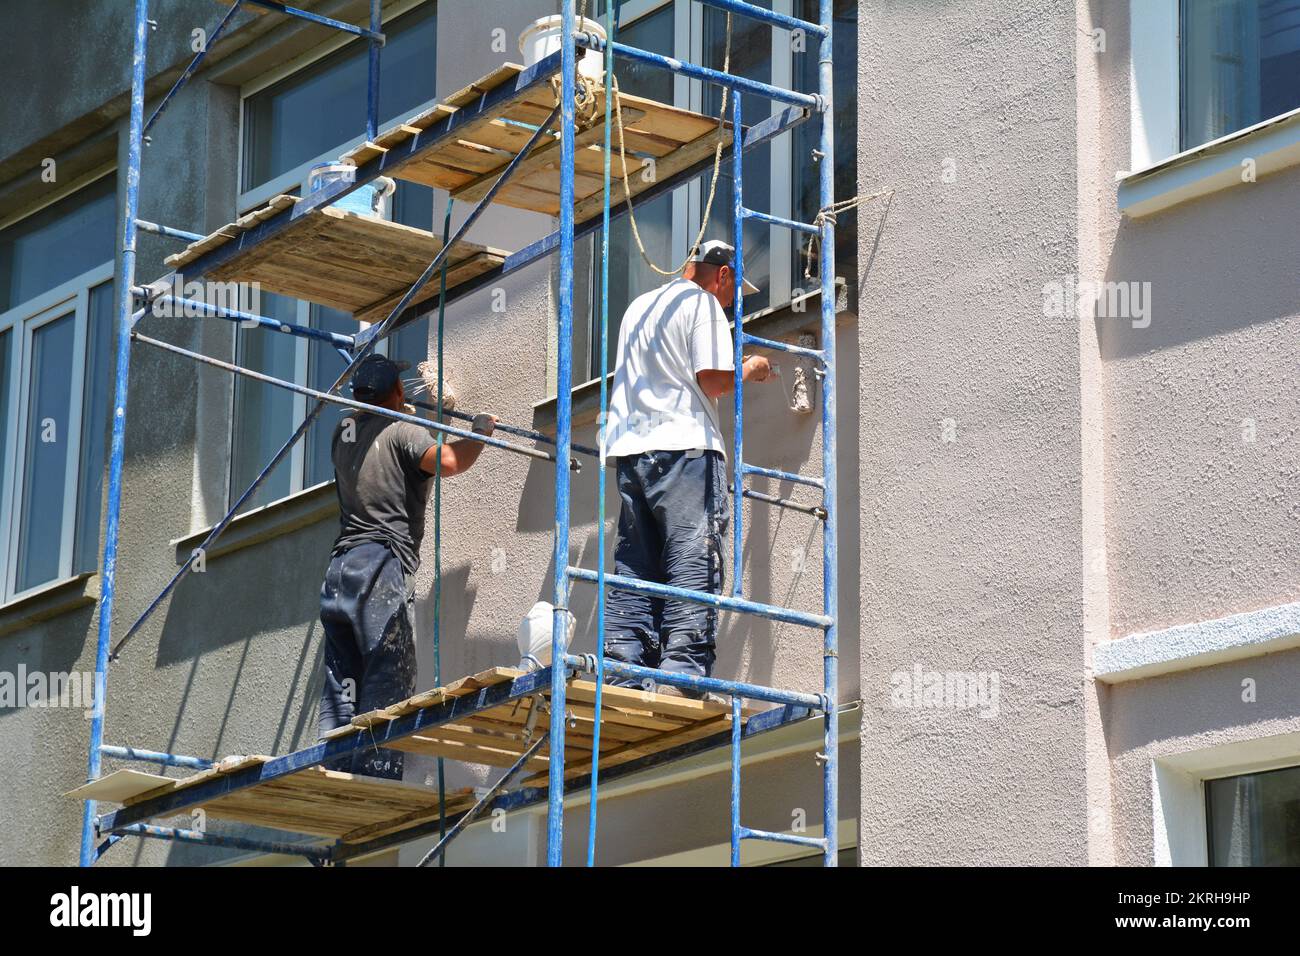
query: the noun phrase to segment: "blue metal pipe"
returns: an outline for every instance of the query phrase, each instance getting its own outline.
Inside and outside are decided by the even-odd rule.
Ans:
[[[629,664],[608,659],[604,663],[604,668],[607,673],[626,678],[689,689],[698,693],[711,693],[723,696],[737,695],[747,698],[781,704],[798,705],[820,710],[825,704],[818,695],[809,694],[725,679],[701,676]],[[589,671],[593,669],[589,661],[570,654],[565,662],[575,668]]]
[[[825,33],[824,28],[818,24],[810,22],[748,3],[743,0],[698,0],[704,5],[714,7],[790,30],[801,30],[819,37]]]
[[[485,196],[438,252],[430,264],[384,320],[369,329],[370,335],[356,337],[357,351],[328,391],[332,393],[346,381],[356,366],[373,351],[380,339],[390,331],[397,317],[403,313],[411,300],[438,270],[441,263],[473,225],[543,135],[545,126],[535,132],[521,151],[515,155]],[[195,550],[195,554],[205,552],[225,530],[238,512],[309,429],[326,403],[318,400],[295,431]],[[113,650],[115,657],[194,566],[193,553],[131,626]],[[559,110],[558,106],[549,117],[546,126],[550,126]],[[568,470],[568,450],[565,446],[564,471]],[[185,349],[190,358],[206,359]],[[131,282],[122,287],[129,297]],[[156,343],[167,349],[176,349],[165,343]],[[280,217],[273,217],[265,226],[277,221]],[[534,450],[516,449],[528,454]]]
[[[206,317],[221,318],[229,321],[262,327],[281,332],[325,342],[336,347],[351,349],[355,344],[353,336],[285,322],[252,313],[218,307],[205,302],[171,295],[163,295],[153,300],[152,304],[163,303],[171,303],[186,308],[203,312]]]
[[[784,471],[747,464],[743,464],[743,472],[748,475],[756,475],[782,481],[787,481],[812,487],[823,488],[824,482],[823,478],[812,477]]]
[[[825,509],[818,505],[811,505],[751,490],[746,488],[742,494],[748,499],[760,501],[790,510],[799,511],[824,520],[826,515]]]
[[[361,410],[377,416],[414,424],[422,428],[454,437],[478,442],[541,460],[556,461],[555,455],[536,449],[513,444],[507,441],[401,412],[299,385],[217,359],[134,332],[131,337],[141,343],[243,376],[315,399],[320,402]],[[580,469],[579,462],[570,460],[570,468]]]
[[[133,302],[132,287],[135,282],[136,248],[142,144],[148,20],[148,0],[136,0],[135,9],[130,113],[128,137],[125,205],[121,221],[122,248],[115,281],[118,303],[114,403],[100,597],[98,612],[96,652],[96,705],[93,709],[89,746],[87,779],[90,783],[100,777],[113,605],[115,596],[130,351],[130,339]],[[96,859],[95,802],[87,799],[84,807],[80,859],[81,866],[91,866]]]
[[[572,420],[572,299],[574,279],[574,208],[576,49],[574,40],[575,12],[574,0],[563,0],[561,27],[561,119],[559,290],[557,369],[557,466],[555,478],[554,513],[552,661],[559,663],[567,657],[570,536],[570,479],[568,467]],[[549,792],[547,823],[547,862],[552,868],[563,865],[563,831],[566,668],[553,665],[551,674]]]
[[[137,218],[136,225],[139,230],[187,242],[195,242],[206,238],[198,234],[165,226]]]
[[[540,432],[498,422],[494,430],[533,440],[554,446],[555,439]],[[450,409],[443,409],[444,416],[469,422],[473,422],[475,415]],[[599,455],[598,449],[576,443],[571,443],[572,450],[597,459]],[[436,405],[422,401],[408,399],[408,403],[418,408],[436,412]]]
[[[827,841],[822,838],[815,838],[777,832],[741,827],[740,839],[752,839],[783,843],[807,847],[825,851],[827,847]]]
[[[139,749],[131,747],[105,745],[101,747],[101,754],[107,758],[148,762],[169,766],[198,770],[208,769],[214,765],[212,761],[202,758]]]
[[[330,859],[331,852],[328,848],[314,847],[281,841],[260,840],[213,834],[200,831],[143,824],[134,824],[121,830],[116,836],[131,835],[149,838],[258,852],[301,856],[323,863]]]
[[[379,126],[380,59],[382,42],[373,38],[369,40],[367,110],[366,139],[371,140],[376,138]],[[370,0],[370,15],[369,24],[371,33],[377,36],[381,35],[382,25],[382,0]]]
[[[153,125],[174,97],[196,71],[212,46],[225,30],[227,26],[240,10],[244,0],[235,0],[207,39],[203,47],[194,57],[158,105],[144,126],[144,134],[148,134]]]
[[[822,381],[823,506],[828,514],[823,526],[823,613],[830,621],[824,635],[824,693],[830,702],[838,700],[838,557],[836,351],[835,300],[835,217],[823,214],[820,250],[822,323],[821,343],[825,358]],[[819,88],[825,108],[821,118],[819,181],[821,210],[829,210],[834,204],[835,148],[833,114],[833,0],[820,0],[819,17],[825,30],[819,50]],[[832,706],[825,712],[824,777],[824,864],[829,867],[837,866],[838,776],[838,709]]]
[[[733,149],[733,245],[735,249],[735,279],[733,333],[733,367],[734,371],[733,394],[732,545],[732,596],[739,599],[743,592],[743,545],[744,491],[743,440],[744,429],[743,306],[744,259],[743,149]],[[732,109],[733,130],[741,130],[742,93],[734,91]]]
[[[755,94],[774,101],[820,110],[821,102],[817,96],[790,90],[661,55],[613,41],[611,44],[616,55],[640,62],[712,84]],[[593,34],[582,33],[576,39],[579,46],[603,52],[606,42]]]
[[[615,574],[606,574],[606,582],[609,586],[671,600],[681,600],[725,610],[753,614],[770,619],[812,628],[825,628],[831,623],[827,616],[807,613],[739,598],[727,597],[709,592],[696,591]],[[572,566],[569,571],[574,580],[596,582],[596,572]]]
[[[750,344],[773,350],[805,357],[821,362],[825,359],[821,350],[803,347],[775,340],[766,339],[746,333],[742,333],[741,338],[745,344]]]
[[[731,774],[731,856],[730,863],[732,867],[739,867],[741,834],[740,811],[742,716],[741,697],[732,696],[731,755],[732,759]]]
[[[320,25],[330,27],[352,35],[384,42],[385,38],[383,34],[372,29],[367,29],[319,15],[299,8],[288,6],[275,0],[245,0],[247,2]]]
[[[819,227],[814,225],[773,215],[750,209],[745,209],[744,214],[746,218],[772,225],[779,226],[793,230],[816,235],[820,233]]]

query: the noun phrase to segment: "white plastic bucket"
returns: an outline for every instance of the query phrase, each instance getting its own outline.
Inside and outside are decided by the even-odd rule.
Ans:
[[[335,202],[331,206],[353,213],[388,219],[392,196],[396,188],[395,181],[387,177],[378,177]],[[323,163],[313,167],[309,172],[308,193],[315,193],[333,186],[337,183],[350,183],[355,181],[355,166],[345,163]]]
[[[531,66],[551,54],[561,49],[562,26],[563,18],[559,15],[551,15],[537,20],[522,32],[519,39],[519,48],[526,66]],[[603,74],[603,52],[594,50],[580,50],[578,61],[579,73],[599,82]],[[606,32],[598,22],[589,18],[576,18],[576,32],[592,33],[606,40]]]

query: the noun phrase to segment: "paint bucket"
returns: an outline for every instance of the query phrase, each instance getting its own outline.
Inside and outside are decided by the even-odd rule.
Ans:
[[[377,177],[331,205],[347,212],[388,219],[392,196],[396,188],[395,181],[387,177]],[[322,163],[313,167],[309,173],[308,192],[313,193],[332,188],[339,184],[355,182],[355,166],[347,163]]]
[[[520,34],[519,48],[524,58],[524,66],[531,66],[551,54],[561,49],[562,24],[563,18],[559,15],[551,15],[535,21]],[[578,48],[578,63],[579,73],[599,83],[603,74],[603,52]],[[595,34],[603,40],[607,38],[604,28],[595,20],[580,17],[575,19],[577,32]]]

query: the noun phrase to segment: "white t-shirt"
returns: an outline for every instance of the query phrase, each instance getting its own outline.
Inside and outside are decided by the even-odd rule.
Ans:
[[[726,452],[715,401],[708,399],[698,385],[695,373],[708,369],[733,371],[733,342],[726,316],[715,297],[687,279],[678,279],[636,298],[629,306],[620,326],[616,368],[609,402],[606,456],[617,457],[652,451],[703,449]]]

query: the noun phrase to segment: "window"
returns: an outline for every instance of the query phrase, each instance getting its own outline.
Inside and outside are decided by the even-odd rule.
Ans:
[[[364,41],[351,41],[284,78],[261,84],[244,98],[243,212],[259,206],[274,193],[299,191],[315,162],[335,158],[360,140],[366,123],[367,47]],[[236,376],[232,418],[229,500],[231,504],[247,488],[303,420],[314,400],[276,386]],[[380,123],[408,115],[435,100],[436,3],[415,4],[384,23],[388,41],[381,56]],[[235,328],[235,359],[242,366],[323,391],[331,386],[345,367],[345,358],[327,342],[275,334],[263,328]],[[329,441],[343,408],[331,404],[321,411],[302,441],[270,475],[244,508],[253,509],[333,478]],[[265,292],[258,306],[262,314],[285,322],[353,335],[360,328],[348,313]],[[433,226],[433,189],[399,180],[392,204],[392,221],[427,230]],[[426,318],[405,327],[378,348],[416,363],[427,356],[429,325]]]
[[[745,154],[745,205],[786,218],[815,219],[819,196],[817,167],[812,157],[819,140],[819,124],[815,119]],[[642,0],[623,4],[617,39],[624,43],[717,69],[724,67],[726,12],[681,0]],[[816,36],[795,43],[791,33],[735,14],[732,18],[731,73],[783,87],[816,92],[818,45]],[[785,302],[798,290],[813,287],[804,276],[803,242],[787,229],[750,222],[745,226],[745,274],[761,291],[744,297],[746,313]],[[712,174],[711,168],[690,184],[635,208],[635,216],[646,253],[661,268],[677,267],[701,227]],[[836,199],[856,195],[857,3],[839,0],[835,3]],[[618,327],[623,311],[634,297],[667,281],[643,262],[626,216],[611,225],[609,264],[610,368],[614,364]],[[621,90],[717,116],[721,105],[721,89],[620,58],[615,65]],[[705,238],[732,240],[732,165],[724,158]],[[837,274],[856,274],[856,214],[840,215],[837,230]],[[589,373],[592,378],[599,373],[600,268],[594,267]],[[816,0],[760,0],[760,5],[815,22],[818,14]],[[743,120],[748,126],[783,108],[755,94],[742,99]],[[612,164],[614,199],[621,198],[618,158]],[[599,250],[602,236],[596,232],[593,249]]]
[[[1206,781],[1205,790],[1209,866],[1300,866],[1300,766]]]
[[[115,302],[111,279],[116,214],[115,177],[110,174],[0,231],[0,360],[0,601],[98,567],[101,508],[108,431]]]
[[[363,140],[366,121],[368,43],[358,38],[286,76],[247,89],[243,105],[241,205],[253,206],[306,179],[311,164],[332,159]],[[427,0],[402,15],[387,19],[383,27],[388,40],[381,53],[379,118],[382,125],[436,100],[437,3]]]
[[[1181,149],[1189,149],[1300,107],[1300,0],[1181,0]]]

